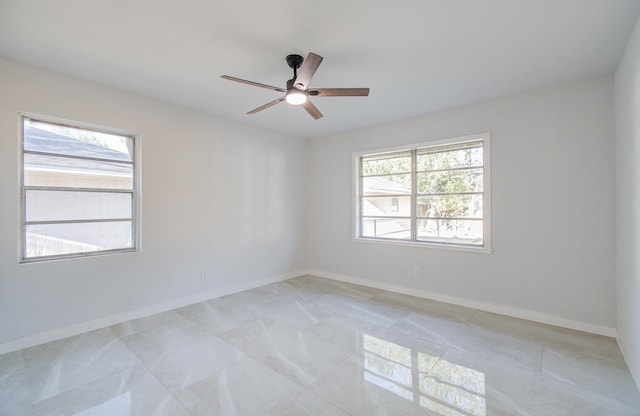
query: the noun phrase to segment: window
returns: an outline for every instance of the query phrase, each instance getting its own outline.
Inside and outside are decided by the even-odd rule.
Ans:
[[[136,162],[136,137],[131,134],[57,122],[23,116],[22,121],[21,230],[21,261],[30,261],[129,251],[135,251],[137,246],[138,168]]]
[[[489,133],[476,135],[423,144],[399,149],[389,149],[372,153],[360,153],[354,155],[356,202],[355,238],[361,240],[387,242],[400,242],[464,248],[490,250],[489,221]]]

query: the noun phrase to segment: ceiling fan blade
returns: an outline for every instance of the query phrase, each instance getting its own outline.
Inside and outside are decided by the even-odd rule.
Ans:
[[[309,95],[314,96],[369,96],[369,88],[316,88],[308,91]]]
[[[316,120],[322,117],[323,117],[323,115],[315,105],[309,100],[306,101],[306,102],[302,104],[302,105],[307,112]]]
[[[271,107],[284,101],[286,97],[281,97],[268,103],[248,112],[247,114],[254,114],[261,111]]]
[[[286,89],[281,88],[268,85],[255,82],[242,79],[230,76],[225,75],[221,75],[221,78],[228,80],[242,83],[267,89],[268,89],[280,92],[286,92]]]
[[[312,77],[315,73],[324,58],[314,53],[309,53],[298,73],[293,87],[304,90],[307,89]]]

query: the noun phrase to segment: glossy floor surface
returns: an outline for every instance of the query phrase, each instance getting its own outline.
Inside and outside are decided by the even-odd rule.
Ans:
[[[245,415],[449,415],[466,416],[501,415],[640,415],[640,396],[614,340],[365,287],[307,276],[251,290],[0,356],[0,415]]]

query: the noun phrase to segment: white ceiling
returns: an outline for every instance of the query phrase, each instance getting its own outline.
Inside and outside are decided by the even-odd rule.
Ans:
[[[20,61],[149,96],[222,117],[300,137],[316,137],[410,117],[509,94],[535,87],[614,72],[640,10],[640,0],[237,0],[0,0],[0,56]],[[219,79],[224,74],[281,87],[293,75],[284,58],[293,52],[306,56],[310,51],[325,57],[310,87],[371,87],[370,97],[315,97],[314,102],[325,115],[315,122],[303,109],[283,103],[252,116],[244,113],[278,97],[280,93]]]

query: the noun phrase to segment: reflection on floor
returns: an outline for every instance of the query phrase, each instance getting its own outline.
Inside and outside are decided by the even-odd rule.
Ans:
[[[463,415],[485,416],[486,410],[484,373],[452,363],[383,339],[363,334],[363,354],[364,380],[385,389],[441,415]]]
[[[614,340],[365,287],[307,276],[228,296],[0,356],[0,415],[172,415],[437,415],[442,416],[529,415],[640,415],[640,393],[636,388]]]

